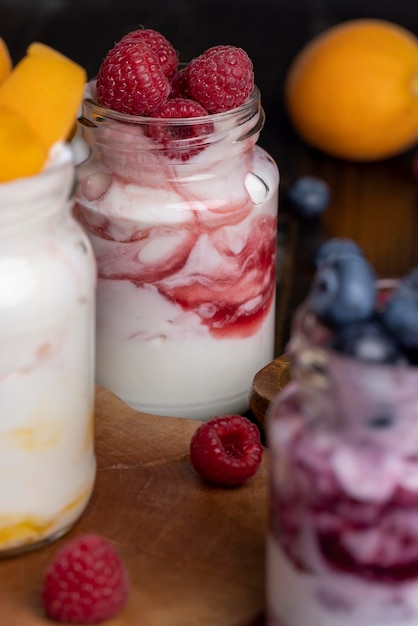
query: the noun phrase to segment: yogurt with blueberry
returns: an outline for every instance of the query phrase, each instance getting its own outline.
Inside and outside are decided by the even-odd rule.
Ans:
[[[410,320],[418,317],[417,273],[414,269],[404,279],[385,283],[373,281],[374,272],[360,251],[332,241],[322,250],[311,292],[295,317],[289,349],[292,366],[292,381],[272,404],[268,417],[268,443],[271,455],[271,511],[267,547],[268,626],[369,626],[380,624],[392,626],[415,626],[418,622],[418,372],[416,365],[416,335],[404,332]]]

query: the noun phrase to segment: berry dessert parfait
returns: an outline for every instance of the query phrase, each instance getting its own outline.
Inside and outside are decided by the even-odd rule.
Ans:
[[[255,372],[273,358],[278,175],[276,164],[256,143],[264,121],[258,88],[254,86],[252,64],[244,50],[230,46],[215,46],[182,68],[171,45],[160,33],[147,29],[128,34],[108,53],[84,103],[81,124],[84,139],[90,147],[89,157],[78,166],[79,187],[75,214],[91,238],[98,265],[97,318],[97,380],[135,408],[149,413],[203,419],[223,413],[240,413],[248,409],[248,397]]]
[[[87,237],[71,214],[75,172],[72,150],[64,140],[74,122],[84,89],[85,77],[84,70],[52,49],[36,44],[0,86],[0,100],[6,91],[10,94],[10,109],[3,108],[0,113],[0,163],[0,380],[0,556],[9,556],[44,544],[60,536],[72,526],[86,507],[94,485],[95,465],[93,434],[94,391],[94,301],[96,277],[95,260]],[[36,105],[28,109],[28,94],[32,95],[31,80],[43,78],[46,84],[59,98],[57,116],[51,117],[48,91],[43,89],[33,95]],[[62,81],[71,87],[71,103],[60,88]],[[23,95],[25,106],[19,111],[19,94]]]
[[[289,347],[292,380],[271,404],[267,419],[268,443],[271,454],[271,501],[270,524],[267,542],[267,608],[269,626],[416,626],[418,622],[418,326],[418,269],[398,281],[377,281],[372,268],[357,247],[344,240],[329,240],[320,252],[317,271],[308,297],[295,316]]]

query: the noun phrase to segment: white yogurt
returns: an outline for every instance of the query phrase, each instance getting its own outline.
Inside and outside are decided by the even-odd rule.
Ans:
[[[51,539],[62,534],[74,523],[86,506],[93,487],[95,472],[93,441],[94,381],[94,296],[96,269],[89,242],[70,214],[70,194],[73,178],[73,164],[68,146],[55,146],[55,155],[47,170],[36,177],[17,180],[0,186],[0,402],[2,417],[0,425],[0,552],[23,549]]]
[[[254,117],[241,125],[226,127],[221,115],[214,141],[187,161],[178,163],[167,157],[146,134],[146,117],[140,124],[120,125],[112,119],[96,130],[87,127],[87,140],[97,151],[77,170],[80,182],[76,215],[88,233],[96,256],[99,274],[97,297],[97,381],[111,390],[136,409],[151,413],[201,419],[224,413],[241,413],[247,410],[252,381],[256,372],[274,357],[275,258],[276,246],[278,174],[275,164],[262,149],[254,145],[257,137],[253,136]]]

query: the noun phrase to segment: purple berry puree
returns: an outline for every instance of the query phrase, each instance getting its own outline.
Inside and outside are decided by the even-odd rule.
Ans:
[[[290,342],[294,379],[269,410],[268,443],[271,453],[271,510],[268,546],[268,602],[272,626],[280,619],[288,626],[366,626],[385,624],[389,626],[416,626],[418,622],[418,369],[407,365],[371,365],[329,350],[313,347],[296,333]],[[321,337],[321,332],[314,328],[314,337]]]
[[[333,466],[339,462],[338,456],[346,453],[345,444],[337,441],[326,451],[318,450],[317,434],[303,433],[290,443],[286,454],[289,476],[287,483],[281,490],[275,492],[273,507],[274,531],[287,554],[297,567],[309,569],[312,564],[307,562],[298,540],[304,526],[309,523],[312,527],[320,554],[330,567],[354,574],[365,579],[380,582],[398,583],[418,578],[418,491],[413,491],[400,484],[394,484],[391,495],[381,502],[363,501],[346,491]],[[409,469],[418,474],[418,459],[408,459]],[[376,456],[375,461],[384,473],[385,462]],[[382,484],[386,478],[382,475]]]

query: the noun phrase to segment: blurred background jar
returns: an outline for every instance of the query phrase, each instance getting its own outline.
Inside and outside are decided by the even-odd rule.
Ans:
[[[269,626],[345,626],[351,624],[405,626],[417,622],[418,564],[418,385],[418,367],[408,364],[381,364],[362,361],[324,346],[331,331],[320,324],[303,304],[295,315],[289,347],[292,380],[270,405],[267,422],[268,444],[270,451],[270,522],[267,543],[267,608]]]

